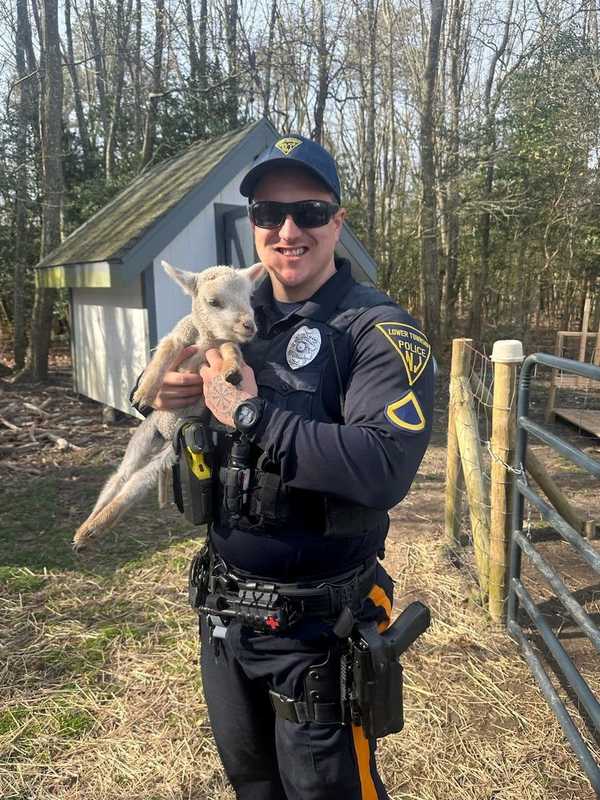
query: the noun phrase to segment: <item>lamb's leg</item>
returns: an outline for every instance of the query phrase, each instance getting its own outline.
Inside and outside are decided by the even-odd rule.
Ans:
[[[165,441],[156,429],[156,420],[151,416],[144,420],[135,430],[130,440],[118,469],[108,480],[101,491],[89,519],[95,515],[98,511],[115,497],[132,474],[144,463],[150,458],[152,454]]]
[[[73,542],[75,549],[81,549],[90,538],[99,534],[118,521],[127,510],[146,495],[151,488],[156,485],[160,472],[171,467],[175,459],[175,454],[170,442],[165,447],[140,469],[132,475],[122,488],[120,492],[96,514],[92,516],[76,531]]]
[[[170,499],[170,494],[169,490],[172,482],[172,474],[170,470],[162,470],[159,476],[158,483],[158,498],[159,508],[162,509],[166,507]]]
[[[218,347],[223,360],[223,368],[222,373],[226,381],[234,385],[240,384],[242,377],[241,366],[243,362],[242,354],[238,345],[232,342],[226,342]]]
[[[174,336],[167,336],[161,340],[153,357],[147,367],[140,383],[133,396],[133,403],[149,405],[153,402],[161,387],[166,374],[184,348],[184,343]]]

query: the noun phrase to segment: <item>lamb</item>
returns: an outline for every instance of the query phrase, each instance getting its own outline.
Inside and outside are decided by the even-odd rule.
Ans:
[[[134,395],[134,402],[149,406],[154,401],[162,385],[165,376],[185,347],[195,344],[197,351],[178,366],[177,371],[197,371],[205,361],[205,352],[211,348],[218,348],[224,361],[223,374],[226,380],[234,385],[240,382],[242,357],[239,345],[252,340],[256,330],[250,299],[254,281],[262,275],[264,267],[259,263],[242,270],[224,266],[215,266],[198,273],[179,270],[162,260],[163,269],[192,297],[192,313],[180,320],[171,333],[161,340]],[[176,411],[155,411],[142,422],[133,434],[119,468],[106,482],[90,515],[74,534],[73,545],[76,550],[83,548],[90,540],[114,524],[131,506],[142,498],[171,468],[176,458],[171,442],[178,420],[183,417],[200,415],[205,410],[204,399],[200,398],[192,404]]]

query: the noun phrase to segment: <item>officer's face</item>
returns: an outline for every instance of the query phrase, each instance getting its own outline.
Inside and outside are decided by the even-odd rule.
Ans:
[[[297,301],[307,299],[335,273],[334,249],[340,235],[346,209],[340,209],[327,225],[317,228],[302,229],[297,226],[289,214],[282,226],[276,229],[266,229],[253,226],[256,248],[259,258],[269,273],[273,284],[274,297],[280,300]],[[294,202],[304,200],[323,200],[336,203],[334,195],[322,184],[303,169],[278,168],[264,176],[257,185],[254,194],[254,200],[269,200],[281,202]]]

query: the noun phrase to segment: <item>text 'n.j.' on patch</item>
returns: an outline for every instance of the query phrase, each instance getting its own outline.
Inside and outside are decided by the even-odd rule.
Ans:
[[[419,379],[431,357],[431,347],[425,336],[416,328],[406,323],[388,322],[376,323],[376,328],[384,335],[398,353],[405,367],[409,383],[411,386]]]
[[[283,138],[276,142],[274,146],[282,152],[286,157],[297,147],[302,144],[302,140],[294,137],[287,137]]]
[[[409,391],[400,399],[388,405],[385,410],[385,414],[392,424],[400,428],[414,432],[420,431],[424,429],[426,424],[426,420],[417,398],[413,391]]]

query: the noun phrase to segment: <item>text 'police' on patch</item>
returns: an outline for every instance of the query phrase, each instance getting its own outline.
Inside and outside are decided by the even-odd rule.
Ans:
[[[425,336],[416,328],[406,323],[390,322],[381,322],[375,326],[388,340],[400,356],[406,371],[409,383],[412,386],[422,374],[431,356],[431,347]]]

